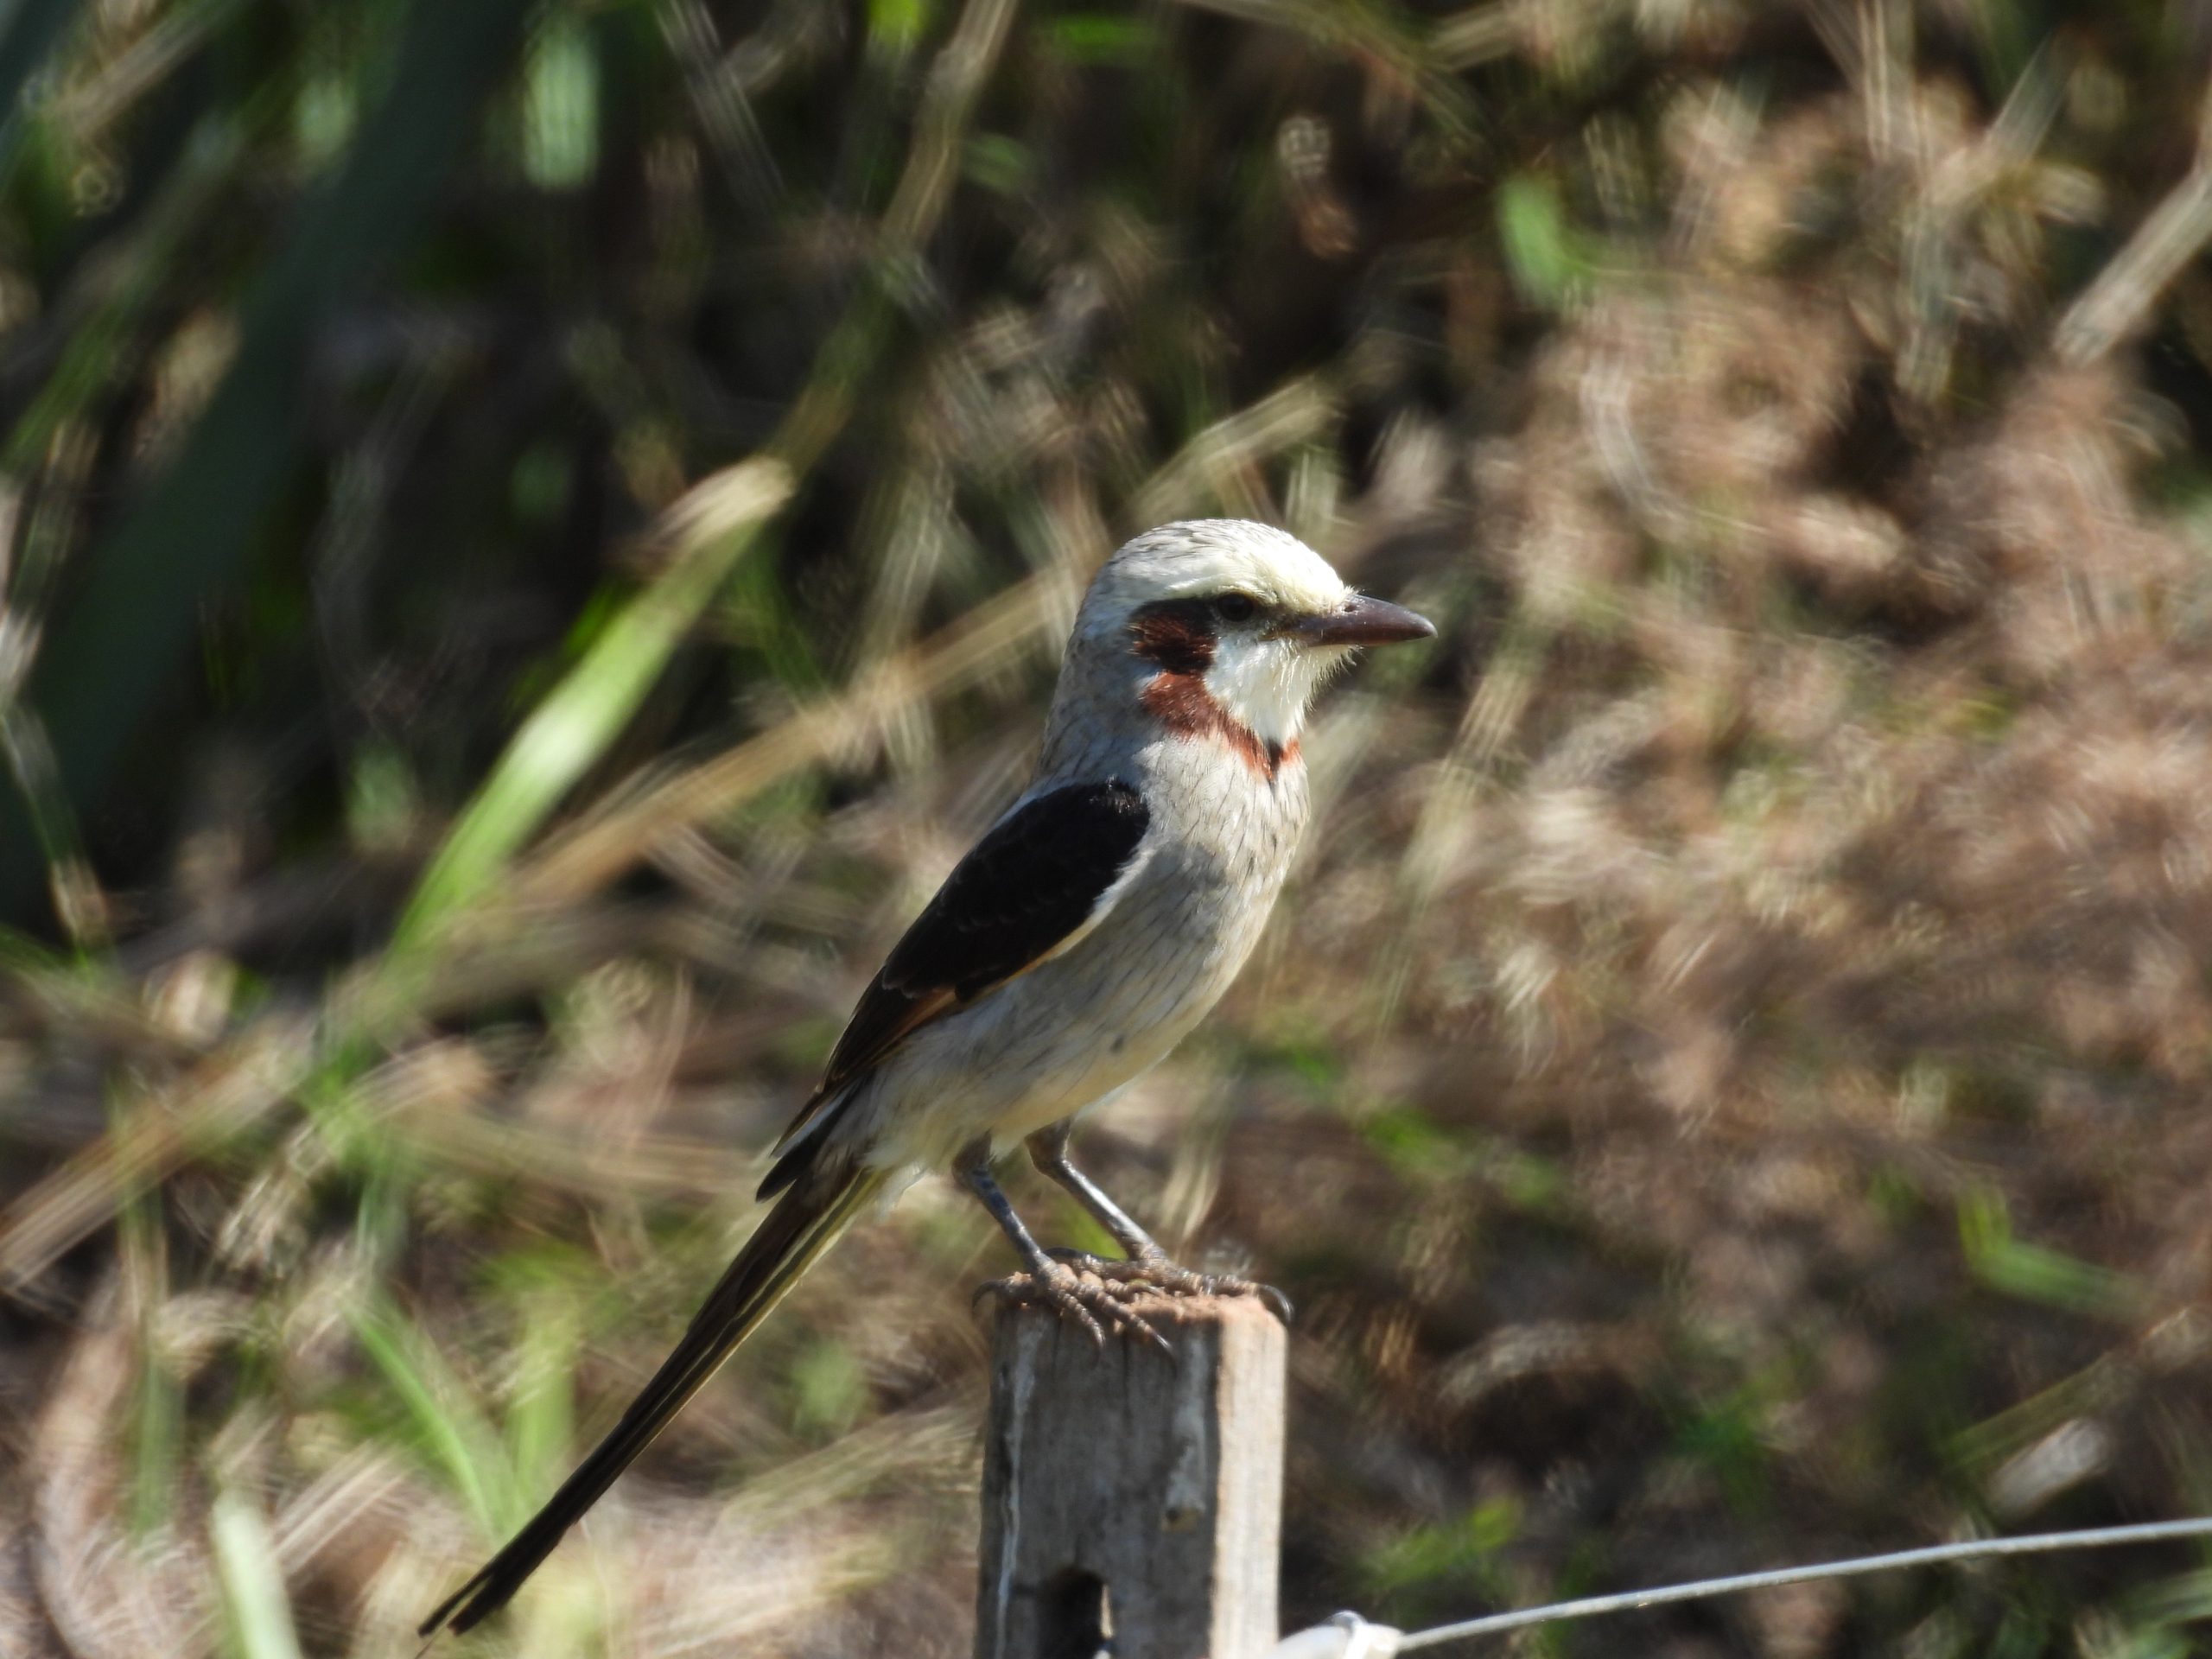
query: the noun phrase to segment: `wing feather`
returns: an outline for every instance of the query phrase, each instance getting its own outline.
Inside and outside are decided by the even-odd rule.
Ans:
[[[861,997],[831,1056],[821,1084],[778,1143],[779,1160],[760,1191],[764,1198],[791,1184],[804,1166],[807,1141],[850,1083],[892,1053],[918,1030],[974,1001],[1073,943],[1109,908],[1116,884],[1135,859],[1150,817],[1139,791],[1117,779],[1047,791],[1009,811],[963,859],[896,945]]]

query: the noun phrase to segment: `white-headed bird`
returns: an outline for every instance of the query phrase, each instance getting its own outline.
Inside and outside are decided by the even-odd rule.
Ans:
[[[1154,1065],[1213,1007],[1256,944],[1289,867],[1309,806],[1300,733],[1315,693],[1356,648],[1419,639],[1434,632],[1420,615],[1351,591],[1325,560],[1290,535],[1252,522],[1172,523],[1133,539],[1110,557],[1092,582],[1077,617],[1031,784],[955,868],[867,987],[817,1089],[783,1137],[759,1196],[779,1200],[710,1294],[677,1345],[613,1428],[521,1532],[423,1623],[465,1631],[505,1603],[581,1516],[867,1205],[927,1169],[950,1169],[980,1199],[1019,1251],[1027,1275],[998,1287],[1088,1325],[1153,1335],[1129,1300],[1135,1291],[1255,1290],[1184,1269],[1068,1160],[1072,1122]],[[992,1160],[1016,1141],[1122,1245],[1126,1262],[1065,1261],[1038,1244],[991,1175]]]

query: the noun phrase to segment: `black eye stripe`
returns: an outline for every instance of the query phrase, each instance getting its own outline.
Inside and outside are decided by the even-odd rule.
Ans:
[[[1180,599],[1154,601],[1139,607],[1132,616],[1130,632],[1134,653],[1175,674],[1203,674],[1211,664],[1214,651],[1214,619],[1207,601]]]

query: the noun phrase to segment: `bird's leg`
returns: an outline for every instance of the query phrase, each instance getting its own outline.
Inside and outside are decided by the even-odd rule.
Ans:
[[[1175,1263],[1162,1247],[1087,1176],[1073,1166],[1069,1154],[1072,1121],[1064,1120],[1027,1136],[1026,1144],[1036,1169],[1068,1192],[1127,1253],[1128,1260],[1116,1262],[1084,1255],[1072,1264],[1111,1282],[1140,1285],[1171,1294],[1199,1295],[1259,1295],[1287,1325],[1292,1311],[1288,1300],[1280,1290],[1236,1276],[1200,1273]]]
[[[1126,1304],[1143,1287],[1111,1282],[1053,1258],[1028,1230],[990,1172],[988,1141],[978,1140],[961,1153],[956,1172],[1009,1238],[1027,1267],[1026,1274],[986,1282],[976,1293],[978,1298],[988,1293],[1015,1305],[1042,1304],[1087,1329],[1095,1341],[1103,1341],[1103,1319],[1117,1332],[1145,1338],[1165,1351],[1167,1343],[1153,1325]]]
[[[1086,1175],[1073,1166],[1069,1152],[1072,1127],[1071,1121],[1064,1120],[1028,1136],[1025,1143],[1035,1168],[1071,1194],[1078,1205],[1113,1237],[1132,1262],[1169,1263],[1166,1250]]]

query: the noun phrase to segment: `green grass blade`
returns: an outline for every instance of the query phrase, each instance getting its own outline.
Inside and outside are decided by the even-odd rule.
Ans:
[[[438,921],[479,897],[513,854],[537,829],[633,713],[685,633],[718,592],[763,524],[789,497],[791,475],[775,461],[753,461],[729,468],[697,486],[682,505],[675,564],[612,621],[577,664],[531,713],[469,804],[423,879],[399,925],[398,944],[417,944]]]
[[[367,1308],[353,1315],[356,1340],[401,1402],[429,1459],[443,1469],[478,1524],[488,1536],[512,1520],[514,1487],[498,1436],[473,1405],[471,1394],[417,1328],[389,1308]]]
[[[210,1528],[223,1604],[239,1659],[301,1659],[301,1649],[272,1536],[260,1508],[251,1497],[233,1488],[219,1492],[212,1505]]]

